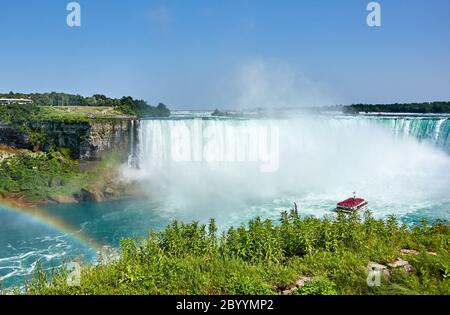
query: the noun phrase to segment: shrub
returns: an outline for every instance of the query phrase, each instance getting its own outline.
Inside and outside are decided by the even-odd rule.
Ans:
[[[217,238],[215,222],[211,221],[207,227],[197,222],[189,224],[174,221],[161,232],[150,232],[146,239],[124,239],[121,243],[121,254],[119,260],[96,266],[85,266],[82,270],[81,287],[68,288],[64,281],[64,272],[57,269],[52,277],[45,277],[40,273],[28,288],[28,294],[273,294],[292,286],[301,276],[310,276],[315,278],[293,294],[446,294],[450,291],[448,275],[450,257],[449,248],[450,227],[444,222],[407,228],[394,222],[394,218],[384,221],[375,219],[367,212],[361,220],[358,216],[340,216],[320,219],[308,217],[302,218],[294,211],[282,213],[280,225],[258,219],[251,220],[248,225],[230,229]],[[409,259],[414,269],[409,274],[401,268],[392,270],[390,278],[384,277],[380,287],[369,287],[366,282],[367,276],[366,265],[376,257],[381,264],[391,261],[398,255],[398,249],[408,245],[416,248],[433,247],[438,253],[437,257],[424,252]]]
[[[336,289],[336,285],[331,281],[325,278],[319,278],[306,283],[306,284],[295,291],[295,294],[302,295],[336,295],[337,293]]]

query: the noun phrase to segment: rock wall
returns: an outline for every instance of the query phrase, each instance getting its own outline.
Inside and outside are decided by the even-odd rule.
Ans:
[[[129,137],[138,134],[132,131],[138,124],[128,119],[116,119],[118,120],[87,122],[68,123],[64,122],[30,122],[29,127],[33,130],[37,130],[45,135],[50,141],[42,146],[42,150],[46,151],[52,147],[69,149],[74,157],[81,160],[100,160],[105,153],[110,151],[121,152],[126,156],[130,149],[129,145],[134,142]],[[0,124],[0,143],[14,148],[27,149],[33,149],[33,145],[30,140],[28,135],[9,125]]]
[[[105,152],[108,152],[112,150],[127,153],[129,150],[130,139],[129,139],[131,131],[132,125],[130,120],[121,120],[119,121],[104,123],[106,122],[99,122],[89,123],[89,127],[85,136],[85,140],[80,143],[79,150],[79,158],[82,160],[99,160]]]
[[[18,148],[31,149],[31,147],[26,138],[24,134],[20,132],[20,131],[13,128],[9,125],[0,123],[0,144],[3,144],[14,148]]]

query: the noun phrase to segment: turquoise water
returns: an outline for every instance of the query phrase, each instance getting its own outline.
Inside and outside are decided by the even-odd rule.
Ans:
[[[9,224],[3,225],[0,234],[0,277],[3,287],[20,286],[32,277],[38,260],[46,270],[68,262],[81,260],[90,263],[96,263],[96,255],[99,249],[91,248],[68,233],[35,221],[31,218],[15,212],[5,211],[5,207],[0,207],[0,220]],[[141,237],[146,235],[150,229],[155,230],[163,229],[171,220],[176,219],[188,222],[196,220],[206,224],[209,217],[201,211],[197,213],[171,210],[145,200],[126,201],[96,204],[92,203],[65,205],[55,205],[47,207],[46,211],[48,215],[60,218],[77,229],[77,234],[81,234],[86,238],[94,240],[101,246],[109,246],[116,248],[123,237]],[[335,200],[325,200],[319,197],[312,198],[305,195],[304,199],[296,197],[267,201],[266,203],[254,204],[219,213],[212,210],[210,215],[216,217],[222,230],[232,225],[237,225],[251,218],[258,216],[277,220],[281,211],[290,208],[294,199],[300,206],[300,210],[303,215],[333,215],[332,210]],[[433,220],[440,219],[450,219],[450,213],[444,209],[450,209],[450,202],[421,205],[404,205],[410,210],[397,213],[402,221],[408,224],[419,223],[423,219]],[[375,203],[371,207],[377,217],[383,217],[391,213],[390,209],[399,207],[399,205],[379,205]]]
[[[47,270],[77,259],[96,264],[97,253],[105,246],[117,248],[122,237],[143,237],[151,230],[163,229],[173,218],[187,222],[194,220],[206,223],[212,217],[216,218],[221,230],[239,224],[257,216],[277,220],[281,211],[289,209],[294,201],[299,205],[301,214],[318,216],[331,215],[336,202],[348,197],[354,190],[369,201],[370,207],[376,217],[383,218],[392,213],[408,224],[418,223],[422,220],[450,220],[450,185],[449,124],[448,119],[421,120],[360,118],[356,119],[330,119],[323,122],[297,121],[279,124],[281,138],[279,170],[273,173],[261,173],[252,166],[215,164],[211,167],[202,163],[165,164],[163,169],[156,169],[153,163],[157,158],[166,159],[170,148],[171,133],[175,130],[185,132],[199,149],[200,137],[206,137],[203,128],[209,129],[221,139],[210,151],[215,159],[228,157],[226,150],[235,139],[255,126],[255,122],[190,122],[176,123],[157,121],[142,124],[138,154],[142,167],[139,171],[124,167],[125,174],[132,177],[137,175],[151,194],[152,198],[98,204],[92,203],[46,206],[38,217],[24,210],[18,211],[0,205],[0,281],[3,287],[22,286],[32,275],[38,262]],[[358,155],[347,153],[353,148],[358,148]],[[242,150],[248,149],[245,144],[240,143]]]
[[[95,251],[72,235],[69,234],[40,220],[37,220],[26,214],[20,213],[5,206],[0,206],[0,281],[1,287],[6,288],[13,286],[22,286],[25,280],[30,279],[30,275],[34,272],[38,262],[47,270],[51,268],[60,266],[64,262],[71,259],[71,257],[78,257],[86,261],[93,261],[96,255]]]

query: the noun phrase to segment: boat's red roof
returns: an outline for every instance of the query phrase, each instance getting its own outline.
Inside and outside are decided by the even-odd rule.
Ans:
[[[355,207],[364,202],[365,202],[365,200],[361,198],[354,198],[352,197],[336,204],[339,206],[348,207],[350,208]]]

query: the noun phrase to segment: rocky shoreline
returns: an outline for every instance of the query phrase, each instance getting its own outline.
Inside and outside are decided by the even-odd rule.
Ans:
[[[143,198],[148,197],[140,190],[138,183],[133,183],[127,191],[119,191],[112,188],[107,188],[103,191],[98,189],[90,189],[82,188],[79,193],[71,195],[61,195],[53,196],[40,200],[31,200],[22,195],[17,194],[17,196],[12,195],[6,196],[0,196],[0,204],[2,204],[16,208],[29,209],[51,204],[71,204],[89,202],[99,203],[115,201],[128,200],[138,198]]]
[[[123,184],[118,187],[109,186],[101,188],[81,188],[80,191],[72,195],[58,195],[50,197],[42,203],[47,203],[67,204],[74,203],[91,202],[95,202],[97,203],[113,201],[126,200],[136,198],[141,198],[146,196],[141,190],[138,184],[134,182]]]
[[[88,202],[103,202],[123,200],[135,198],[145,198],[145,194],[138,182],[122,178],[120,170],[121,159],[114,158],[106,161],[78,161],[78,166],[75,174],[85,174],[89,178],[80,183],[77,182],[76,178],[66,178],[58,176],[50,176],[48,182],[43,186],[37,186],[36,189],[50,189],[49,194],[43,194],[36,198],[28,194],[26,190],[19,190],[9,192],[0,190],[0,203],[6,204],[16,207],[25,208],[36,207],[47,204],[64,204]],[[0,145],[0,162],[13,158],[20,154],[24,154],[31,159],[39,158],[42,153],[37,153],[24,150],[15,149],[4,145]],[[33,168],[32,172],[39,172],[38,168]],[[14,164],[14,159],[9,162],[4,162]]]
[[[6,185],[0,192],[0,201],[9,204],[20,207],[33,207],[52,203],[61,204],[88,202],[103,202],[142,197],[144,195],[139,185],[135,182],[122,179],[119,171],[120,165],[126,161],[130,148],[135,142],[137,124],[133,117],[125,116],[120,119],[83,122],[44,121],[40,122],[30,122],[30,128],[43,131],[50,138],[56,146],[50,150],[46,150],[45,146],[37,150],[33,149],[28,136],[12,125],[0,123],[0,164],[4,161],[5,183],[12,182],[18,184],[13,187]],[[61,159],[62,164],[69,165],[73,161],[78,165],[75,170],[67,166],[65,170],[59,169],[59,173],[55,174],[48,172],[45,164],[39,164],[38,160],[42,158],[48,158],[52,150],[63,152],[55,159]],[[30,188],[27,184],[35,181],[36,176],[40,176],[40,186],[31,186],[35,191],[42,191],[42,194],[29,194]],[[20,168],[26,167],[28,171],[28,178],[24,179]],[[29,158],[37,160],[36,166],[27,162]],[[18,160],[14,160],[15,156],[19,156]],[[17,161],[24,164],[18,166]],[[25,162],[21,156],[26,156]],[[70,158],[66,152],[70,152]],[[36,171],[36,175],[30,174]]]

